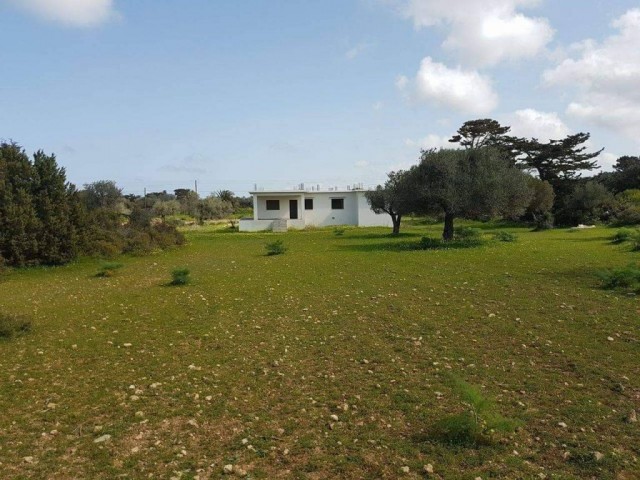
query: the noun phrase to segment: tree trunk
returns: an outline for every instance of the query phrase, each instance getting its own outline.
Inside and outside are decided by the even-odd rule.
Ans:
[[[445,218],[443,236],[443,241],[449,241],[453,240],[454,236],[454,224],[453,226],[454,219],[454,215],[450,213],[445,213]]]
[[[391,218],[392,218],[393,228],[392,234],[394,235],[398,235],[400,231],[400,225],[402,216],[400,215],[392,215]]]

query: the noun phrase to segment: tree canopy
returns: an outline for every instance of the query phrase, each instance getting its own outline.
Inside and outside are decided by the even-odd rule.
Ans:
[[[415,196],[412,191],[408,174],[404,171],[390,172],[384,186],[378,185],[375,190],[366,192],[366,198],[372,210],[377,214],[384,213],[389,214],[392,220],[393,228],[393,234],[398,234],[400,230],[401,218],[412,211],[415,206]]]
[[[466,148],[480,148],[490,146],[502,145],[501,139],[509,132],[511,128],[507,126],[502,126],[498,121],[491,119],[478,119],[465,122],[458,130],[456,134],[448,141],[452,143],[457,143]]]

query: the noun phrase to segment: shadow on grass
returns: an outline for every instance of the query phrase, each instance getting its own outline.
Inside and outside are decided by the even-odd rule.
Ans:
[[[384,251],[402,252],[409,251],[446,250],[452,250],[473,248],[482,246],[487,243],[483,241],[453,240],[455,241],[445,242],[439,239],[424,237],[419,241],[400,241],[384,243],[371,243],[363,244],[341,245],[338,247],[342,250],[365,252]]]
[[[341,239],[350,240],[387,239],[391,240],[401,238],[415,238],[423,236],[419,233],[402,232],[398,234],[386,233],[371,233],[367,234],[350,236],[346,235],[344,236],[340,236]]]

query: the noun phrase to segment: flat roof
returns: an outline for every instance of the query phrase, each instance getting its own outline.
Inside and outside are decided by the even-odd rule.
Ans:
[[[332,190],[314,190],[306,189],[304,190],[267,190],[249,191],[249,194],[254,195],[254,194],[261,195],[289,195],[312,194],[339,194],[350,193],[363,192],[370,191],[367,189],[354,189],[346,190],[348,189]]]

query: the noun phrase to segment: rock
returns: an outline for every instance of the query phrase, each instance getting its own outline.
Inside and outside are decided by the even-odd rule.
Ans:
[[[627,417],[626,419],[627,423],[637,423],[637,415],[635,410],[631,410],[631,411]]]
[[[27,463],[34,463],[34,457],[32,456],[26,456],[22,459]]]
[[[423,468],[424,472],[428,474],[432,474],[434,473],[434,469],[432,465],[433,464],[425,464]]]
[[[244,445],[248,444],[248,440],[247,438],[243,438],[241,441],[242,444]]]
[[[612,342],[613,340],[614,342],[614,338],[610,336],[606,338],[608,339],[607,340]]]
[[[47,408],[50,409],[55,409],[57,405],[56,404],[56,403],[51,402],[47,404]]]
[[[128,348],[132,346],[132,344],[130,343],[125,343],[122,345],[126,348]]]
[[[334,421],[339,421],[339,417],[337,415],[333,414],[329,417]]]
[[[559,426],[563,428],[567,428],[568,427],[566,423],[564,422],[559,422],[558,425]]]
[[[144,416],[144,412],[142,411],[138,411],[134,413],[137,418],[143,418]]]
[[[241,477],[243,477],[247,476],[247,471],[241,468],[237,468],[239,469],[236,469],[236,474]]]
[[[136,446],[131,449],[131,453],[134,454],[138,453],[140,449],[140,448]]]
[[[408,474],[410,471],[410,467],[406,466],[404,466],[400,469],[402,473]]]
[[[139,396],[135,395],[131,395],[130,398],[131,401],[135,401],[139,400]]]
[[[234,466],[232,464],[228,464],[223,466],[223,473],[226,474],[232,474],[234,470]]]
[[[603,460],[604,458],[604,454],[600,452],[596,451],[594,452],[593,453],[593,457],[596,462],[599,462]]]
[[[99,437],[94,440],[94,443],[101,443],[109,441],[111,439],[111,435],[107,434],[106,434]]]

